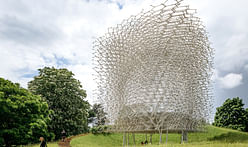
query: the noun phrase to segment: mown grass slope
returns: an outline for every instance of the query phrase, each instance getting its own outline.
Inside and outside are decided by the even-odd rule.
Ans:
[[[222,128],[211,126],[207,126],[206,128],[206,132],[193,133],[189,133],[188,136],[188,143],[186,143],[182,145],[180,144],[180,140],[181,134],[179,134],[173,133],[168,135],[168,144],[163,144],[159,146],[172,147],[210,147],[208,146],[215,147],[248,147],[248,133],[246,133],[229,129]],[[122,146],[122,141],[123,137],[122,134],[115,133],[106,136],[100,135],[95,135],[91,134],[73,139],[71,142],[71,146],[74,147],[117,147]],[[136,142],[136,146],[140,146],[141,141],[145,141],[145,134],[136,134],[135,137]],[[152,137],[152,141],[153,141],[152,145],[147,145],[150,147],[155,147],[158,145],[159,139],[159,135],[155,133]],[[129,146],[133,145],[132,137],[130,134],[129,139]],[[163,134],[163,140],[162,138],[163,143],[165,143],[166,134]],[[148,142],[149,140],[149,134],[148,136]]]

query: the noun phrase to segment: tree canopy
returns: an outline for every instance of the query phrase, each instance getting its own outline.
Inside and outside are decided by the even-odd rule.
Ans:
[[[66,69],[57,69],[53,67],[46,67],[39,70],[39,75],[34,77],[34,79],[28,83],[28,88],[32,93],[40,95],[45,98],[48,104],[50,109],[54,112],[50,116],[52,120],[49,126],[50,130],[56,134],[56,138],[60,138],[62,130],[66,131],[67,135],[73,135],[81,133],[88,131],[88,126],[87,119],[88,115],[89,103],[85,101],[86,95],[86,91],[82,89],[82,85],[81,85],[80,81],[74,78],[74,74]]]
[[[223,104],[223,105],[217,108],[217,112],[216,112],[213,125],[221,127],[225,127],[242,131],[247,131],[248,129],[248,125],[247,127],[248,121],[248,109],[244,110],[244,105],[242,101],[243,100],[238,97],[236,98],[230,99],[228,98]]]
[[[15,84],[7,80],[0,78],[0,123],[0,146],[3,146],[5,143],[5,146],[17,145],[30,143],[37,142],[40,136],[51,139],[55,135],[48,133],[47,124],[50,120],[49,116],[50,112],[48,108],[48,104],[39,96],[31,94],[27,89],[21,88],[19,84]]]

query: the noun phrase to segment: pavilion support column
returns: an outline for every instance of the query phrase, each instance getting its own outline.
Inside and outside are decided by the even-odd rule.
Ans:
[[[182,129],[181,140],[181,144],[183,144],[183,131]]]
[[[188,141],[188,135],[187,131],[182,130],[181,140],[181,144]]]
[[[133,143],[135,147],[135,135],[136,134],[132,133],[133,139]]]
[[[188,135],[187,131],[184,131],[183,134],[183,141],[186,142],[188,141]]]
[[[150,142],[152,145],[152,134],[150,134]]]
[[[167,128],[166,137],[166,145],[168,141],[168,130]]]
[[[129,146],[129,132],[127,135],[127,146]]]
[[[159,131],[160,137],[159,145],[160,144],[162,144],[162,130]]]
[[[124,131],[123,138],[123,147],[125,147],[126,143],[126,133]]]

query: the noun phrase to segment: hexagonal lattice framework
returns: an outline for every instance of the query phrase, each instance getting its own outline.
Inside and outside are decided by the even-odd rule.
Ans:
[[[172,4],[163,4],[156,6],[152,6],[152,9],[147,12],[143,12],[124,21],[120,24],[113,28],[109,28],[105,36],[98,38],[94,43],[94,56],[95,70],[97,74],[96,81],[98,85],[97,96],[107,112],[108,124],[113,125],[110,131],[127,132],[152,132],[157,131],[161,132],[165,130],[174,131],[184,130],[191,131],[197,131],[209,118],[212,97],[210,91],[210,78],[211,74],[213,49],[209,45],[207,34],[199,18],[194,16],[195,10],[189,9],[189,6],[181,6],[181,1],[176,1]]]

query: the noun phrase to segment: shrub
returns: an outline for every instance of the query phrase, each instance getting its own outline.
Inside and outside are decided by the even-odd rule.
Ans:
[[[95,135],[101,134],[105,135],[109,135],[111,133],[107,132],[108,127],[103,125],[99,125],[101,126],[96,126],[92,128],[91,129],[91,133]]]

